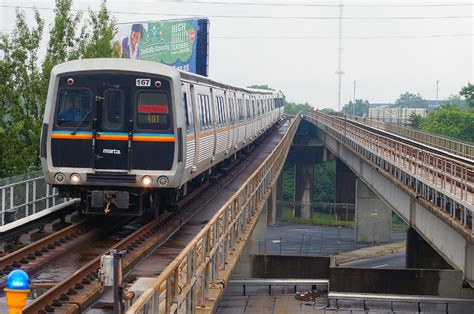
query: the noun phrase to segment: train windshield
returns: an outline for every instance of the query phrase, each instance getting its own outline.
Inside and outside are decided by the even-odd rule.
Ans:
[[[169,97],[167,93],[161,92],[155,92],[143,91],[138,93],[137,100],[137,106],[136,110],[137,114],[137,125],[139,129],[154,130],[168,130],[171,125],[169,102]]]
[[[85,127],[89,126],[90,122],[91,100],[90,91],[83,89],[67,89],[61,91],[59,96],[58,111],[57,122],[58,126],[63,127],[76,127],[80,126]]]

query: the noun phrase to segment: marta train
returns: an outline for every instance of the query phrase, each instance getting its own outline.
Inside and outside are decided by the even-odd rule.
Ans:
[[[159,213],[161,205],[178,200],[188,192],[192,183],[204,181],[223,162],[236,157],[237,153],[247,147],[280,119],[283,114],[283,93],[274,91],[240,88],[217,82],[205,77],[181,71],[169,66],[149,61],[110,58],[77,60],[58,65],[52,69],[42,129],[40,156],[46,182],[57,188],[62,197],[79,197],[84,205],[83,210],[87,214],[141,215],[149,211],[155,216]]]

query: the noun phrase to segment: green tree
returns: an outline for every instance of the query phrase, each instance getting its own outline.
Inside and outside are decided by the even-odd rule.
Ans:
[[[72,0],[56,0],[55,19],[51,30],[45,58],[41,64],[38,59],[38,52],[43,34],[44,22],[37,10],[35,10],[35,26],[29,28],[23,12],[18,10],[16,14],[16,28],[10,35],[0,35],[0,177],[16,175],[39,168],[39,142],[44,108],[51,70],[57,64],[70,60],[79,58],[110,57],[111,53],[110,43],[112,36],[114,20],[106,9],[106,1],[102,0],[100,11],[96,14],[89,10],[89,21],[78,34],[76,30],[78,25],[82,24],[81,14],[71,14]]]
[[[474,110],[474,85],[468,82],[468,83],[466,86],[462,87],[462,89],[459,94],[465,98],[466,102],[472,110],[473,108]]]
[[[401,94],[392,107],[411,108],[426,108],[427,104],[426,100],[424,100],[422,96],[418,94],[408,93],[410,92],[406,92],[402,94]]]
[[[336,186],[335,178],[336,178],[336,160],[331,160],[325,162],[316,164],[314,167],[313,190],[313,195],[312,197],[314,202],[326,202],[331,203],[335,202]]]
[[[469,107],[467,103],[458,95],[452,95],[447,98],[447,99],[442,101],[441,104],[444,105],[454,105],[464,110],[469,109]]]
[[[80,58],[80,50],[84,45],[82,42],[85,36],[85,29],[84,27],[79,35],[76,30],[78,25],[81,25],[82,14],[79,12],[73,15],[71,11],[73,0],[56,0],[55,13],[55,18],[53,26],[50,32],[50,37],[45,58],[43,64],[43,75],[46,85],[46,90],[48,85],[51,71],[54,66],[69,60]]]
[[[474,110],[466,111],[462,111],[459,107],[451,105],[442,105],[436,110],[430,113],[425,121],[420,126],[421,129],[426,131],[443,135],[471,142],[474,142]]]
[[[331,108],[324,108],[320,110],[322,112],[327,114],[331,114],[337,112],[333,109]]]
[[[293,102],[288,102],[290,103],[285,103],[284,108],[284,113],[291,115],[295,115],[299,112],[303,112],[307,110],[313,110],[314,108],[307,103],[302,104],[298,104]]]
[[[415,112],[411,112],[409,116],[409,126],[413,128],[419,128],[419,126],[423,123],[424,119],[423,118],[420,114],[416,114]]]
[[[349,103],[344,105],[342,109],[342,112],[348,114],[359,116],[361,116],[361,117],[368,112],[370,105],[370,104],[367,100],[357,99],[353,102],[354,101],[349,101]]]
[[[35,12],[35,26],[28,28],[23,11],[17,10],[16,15],[16,29],[8,36],[3,34],[0,39],[0,50],[2,57],[0,61],[0,99],[1,105],[0,114],[0,146],[1,150],[0,167],[0,176],[4,177],[29,171],[39,166],[39,155],[38,151],[39,145],[40,128],[42,120],[43,100],[43,86],[42,77],[38,65],[38,53],[43,32],[44,22],[36,9]]]
[[[112,18],[106,6],[106,0],[102,0],[99,11],[96,15],[92,10],[89,9],[89,14],[88,23],[91,28],[88,32],[81,35],[81,58],[91,58],[110,57],[112,54],[112,47],[111,43],[113,38],[113,33],[116,23],[115,18]]]

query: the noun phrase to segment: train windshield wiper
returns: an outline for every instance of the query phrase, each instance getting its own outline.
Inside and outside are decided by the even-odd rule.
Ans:
[[[82,124],[88,116],[90,114],[90,110],[89,112],[87,112],[78,124],[71,133],[71,135],[75,135],[78,129]]]

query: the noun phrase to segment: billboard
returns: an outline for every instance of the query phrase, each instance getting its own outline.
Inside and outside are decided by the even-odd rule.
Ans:
[[[117,24],[114,33],[112,50],[113,57],[137,59],[153,61],[163,63],[185,71],[199,74],[204,76],[208,76],[208,36],[209,20],[205,19],[187,19],[155,21]]]

